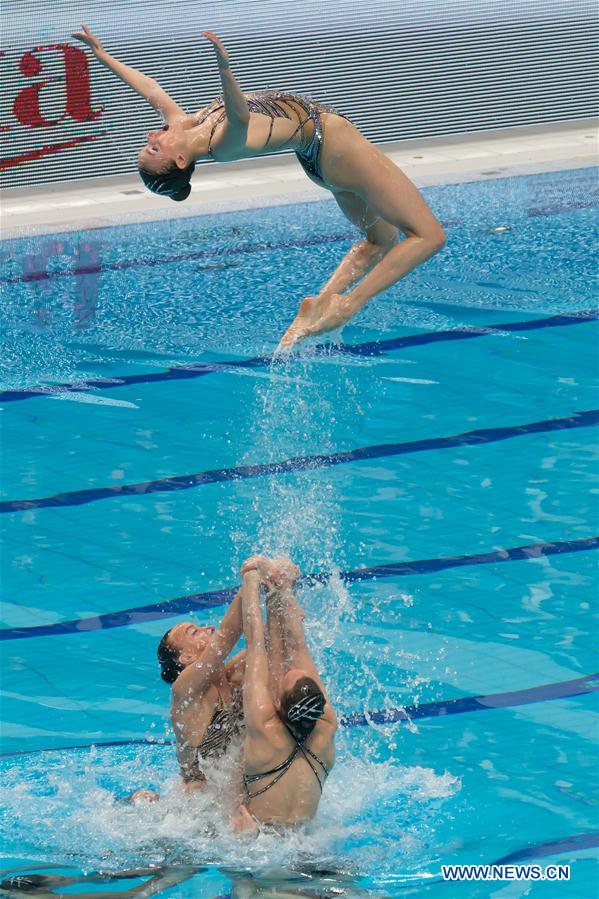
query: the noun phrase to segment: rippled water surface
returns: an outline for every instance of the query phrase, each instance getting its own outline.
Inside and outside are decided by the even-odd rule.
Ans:
[[[595,172],[584,170],[431,188],[424,193],[447,229],[448,248],[372,303],[332,343],[271,362],[270,355],[301,298],[316,291],[350,245],[354,234],[331,201],[2,242],[2,254],[3,594],[3,894],[197,897],[304,896],[591,896],[595,882],[597,686],[594,613],[597,533],[595,412],[597,374]],[[325,789],[317,819],[305,831],[241,841],[230,833],[224,787],[233,757],[214,770],[205,795],[181,796],[168,721],[168,692],[157,676],[154,650],[162,633],[181,619],[218,623],[244,557],[258,550],[292,554],[308,577],[301,590],[309,642],[340,716],[338,760]],[[573,866],[568,883],[442,884],[441,863],[492,863],[511,858]],[[161,802],[132,808],[118,799],[142,785],[160,791]]]

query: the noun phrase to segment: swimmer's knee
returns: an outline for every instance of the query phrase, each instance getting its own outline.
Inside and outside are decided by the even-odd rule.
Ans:
[[[376,251],[385,253],[400,241],[399,228],[379,217],[365,230],[366,242],[369,246],[374,248],[373,252]]]
[[[424,254],[424,259],[429,259],[441,250],[446,244],[446,238],[444,230],[440,227],[434,230],[428,231],[424,233],[404,232],[406,237],[415,238],[420,241]]]
[[[445,247],[447,240],[444,230],[439,224],[439,227],[429,234],[426,239],[427,243],[431,250],[431,255],[433,255]]]

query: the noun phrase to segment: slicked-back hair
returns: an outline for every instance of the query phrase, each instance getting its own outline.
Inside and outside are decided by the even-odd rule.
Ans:
[[[187,199],[191,191],[190,179],[196,166],[193,162],[184,169],[180,169],[174,162],[161,172],[153,173],[139,167],[139,175],[146,186],[151,192],[168,197],[177,202]]]
[[[311,678],[306,676],[298,679],[291,689],[282,694],[280,702],[281,706],[281,715],[284,721],[288,726],[301,740],[305,740],[313,730],[318,720],[322,717],[326,703],[325,696],[316,682]]]
[[[160,641],[157,651],[158,660],[161,670],[161,677],[166,683],[173,684],[185,666],[182,665],[179,660],[180,651],[170,644],[169,639],[172,629],[170,629],[164,635]]]

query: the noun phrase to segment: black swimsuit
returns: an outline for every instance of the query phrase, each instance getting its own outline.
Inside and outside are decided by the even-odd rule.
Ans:
[[[306,173],[324,184],[320,168],[320,154],[323,137],[322,124],[320,114],[326,112],[348,119],[327,104],[315,103],[309,99],[293,94],[273,91],[256,94],[246,97],[249,111],[270,116],[271,122],[268,137],[264,146],[267,146],[271,138],[275,118],[285,118],[293,120],[292,112],[297,116],[298,125],[290,139],[300,132],[302,141],[307,140],[305,145],[295,153]],[[198,120],[198,124],[205,122],[206,118],[217,110],[223,109],[221,115],[217,117],[211,131],[208,149],[211,156],[211,144],[216,128],[226,119],[226,115],[223,98],[219,97],[210,104]],[[304,128],[310,120],[314,126],[312,138],[306,139]]]
[[[287,729],[294,741],[295,745],[288,757],[279,765],[267,771],[254,774],[244,774],[244,783],[248,801],[266,792],[280,780],[289,769],[300,752],[312,770],[322,792],[324,780],[329,775],[329,769],[322,760],[305,745],[306,738],[299,740],[286,724]],[[270,775],[274,775],[273,779],[265,786],[252,793],[248,787],[252,784]],[[310,759],[318,763],[324,772],[324,777],[322,781],[317,770]]]

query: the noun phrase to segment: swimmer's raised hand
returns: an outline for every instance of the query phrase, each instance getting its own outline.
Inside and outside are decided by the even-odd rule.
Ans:
[[[82,25],[83,32],[74,32],[71,36],[86,44],[92,51],[96,55],[103,53],[104,49],[101,42],[90,30],[87,25],[83,24]]]
[[[248,572],[253,570],[257,571],[261,582],[269,590],[278,591],[292,587],[300,576],[300,569],[288,558],[271,559],[263,555],[255,555],[250,557],[242,564],[241,571],[242,578]]]
[[[207,40],[211,42],[215,49],[218,63],[220,68],[229,66],[229,57],[228,52],[218,37],[213,32],[205,31],[201,33]]]

